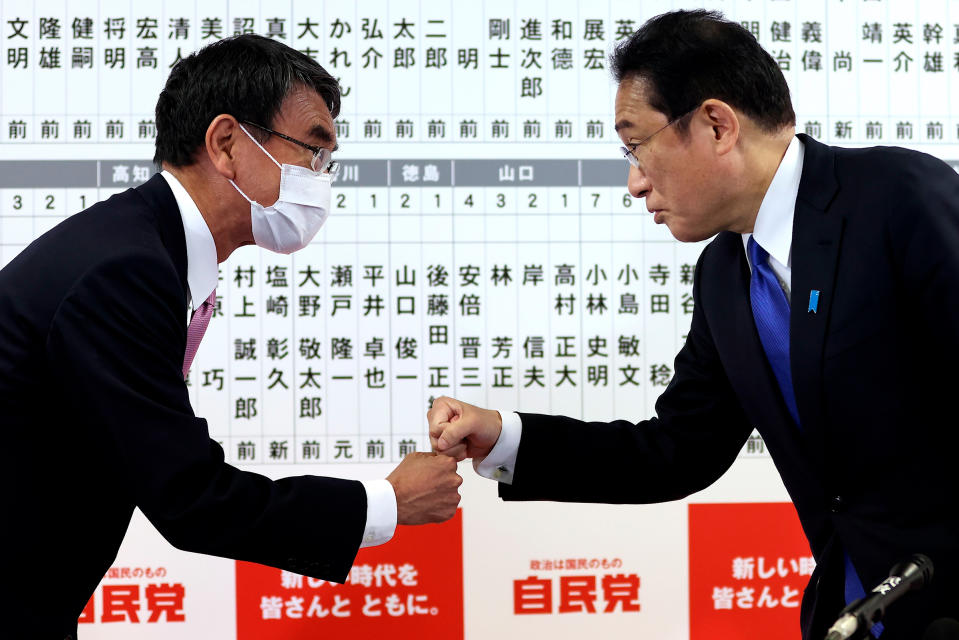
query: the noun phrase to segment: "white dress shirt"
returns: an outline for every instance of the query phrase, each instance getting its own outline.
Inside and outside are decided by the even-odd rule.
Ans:
[[[166,170],[160,174],[165,178],[173,193],[181,215],[185,235],[187,258],[188,303],[192,312],[194,301],[205,301],[218,285],[219,271],[215,243],[209,228],[192,198],[177,178]],[[376,546],[389,541],[394,534],[397,522],[397,508],[395,494],[389,481],[382,479],[363,482],[367,497],[367,517],[361,547]],[[193,314],[189,312],[187,322]]]
[[[791,300],[791,247],[795,204],[798,193],[804,158],[804,146],[798,137],[794,136],[765,195],[757,215],[752,234],[742,234],[744,251],[750,235],[754,236],[756,241],[769,255],[769,264],[779,279],[787,298]],[[754,266],[750,263],[750,270]]]
[[[744,252],[750,235],[754,235],[758,244],[770,255],[769,263],[779,279],[786,296],[790,299],[791,283],[791,248],[794,212],[802,171],[804,156],[804,146],[798,137],[794,137],[789,145],[760,206],[752,233],[742,234]],[[501,410],[502,432],[489,455],[479,463],[474,462],[474,468],[479,475],[508,484],[512,482],[522,430],[522,420],[516,412]]]

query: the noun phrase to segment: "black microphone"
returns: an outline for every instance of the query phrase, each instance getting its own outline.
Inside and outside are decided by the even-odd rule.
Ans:
[[[927,627],[922,640],[959,640],[959,621],[951,618],[940,618]]]
[[[845,640],[864,635],[874,625],[883,619],[887,607],[908,592],[922,587],[931,581],[933,570],[932,562],[926,555],[915,554],[908,560],[896,564],[891,570],[888,577],[863,598],[852,603],[841,612],[838,620],[829,630],[826,640]]]

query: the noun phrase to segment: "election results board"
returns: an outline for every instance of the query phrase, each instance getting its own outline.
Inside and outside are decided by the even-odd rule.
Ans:
[[[611,47],[654,15],[676,8],[716,8],[751,31],[778,62],[791,87],[798,130],[827,143],[848,146],[897,144],[959,161],[959,119],[948,107],[959,94],[959,1],[819,0],[612,1],[344,2],[1,0],[0,10],[0,265],[62,219],[153,175],[154,103],[173,63],[204,45],[240,32],[267,35],[313,56],[342,83],[344,105],[335,125],[343,168],[333,188],[333,212],[312,245],[289,257],[247,246],[220,265],[215,313],[187,381],[193,405],[233,464],[274,477],[310,473],[365,479],[382,478],[407,452],[429,450],[425,413],[433,397],[448,395],[494,409],[557,413],[595,420],[647,418],[670,378],[694,308],[691,279],[702,244],[679,244],[625,190],[627,170],[612,124],[615,89],[607,64]],[[465,462],[462,510],[449,524],[399,530],[391,544],[361,552],[345,586],[175,550],[137,513],[122,550],[80,618],[82,638],[219,638],[386,637],[486,638],[494,636],[710,638],[798,637],[798,603],[814,564],[786,494],[759,437],[752,437],[726,478],[689,500],[650,506],[503,504]],[[576,474],[576,460],[555,461]]]

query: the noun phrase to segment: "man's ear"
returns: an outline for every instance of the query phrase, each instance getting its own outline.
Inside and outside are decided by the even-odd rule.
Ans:
[[[228,114],[220,114],[214,118],[208,127],[205,138],[205,149],[211,163],[221,175],[228,179],[234,179],[236,174],[235,167],[235,147],[240,136],[244,133],[239,127],[238,121],[232,116]]]
[[[702,105],[697,115],[703,119],[703,123],[710,131],[711,140],[717,155],[723,155],[731,151],[736,146],[741,132],[739,116],[733,108],[726,102],[715,99],[708,99]]]

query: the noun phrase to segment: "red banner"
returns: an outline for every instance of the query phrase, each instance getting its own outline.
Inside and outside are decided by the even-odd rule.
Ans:
[[[411,640],[432,637],[454,640],[463,638],[463,596],[462,517],[459,509],[456,516],[445,524],[398,528],[394,537],[388,544],[360,550],[345,584],[339,585],[251,563],[236,562],[237,640],[258,640],[265,638],[288,640],[311,640],[322,637],[381,640],[386,632],[394,640]]]
[[[754,503],[750,504],[689,504],[690,630],[690,640],[752,640],[759,637],[768,640],[799,640],[799,608],[803,592],[815,565],[793,505],[789,503]]]

